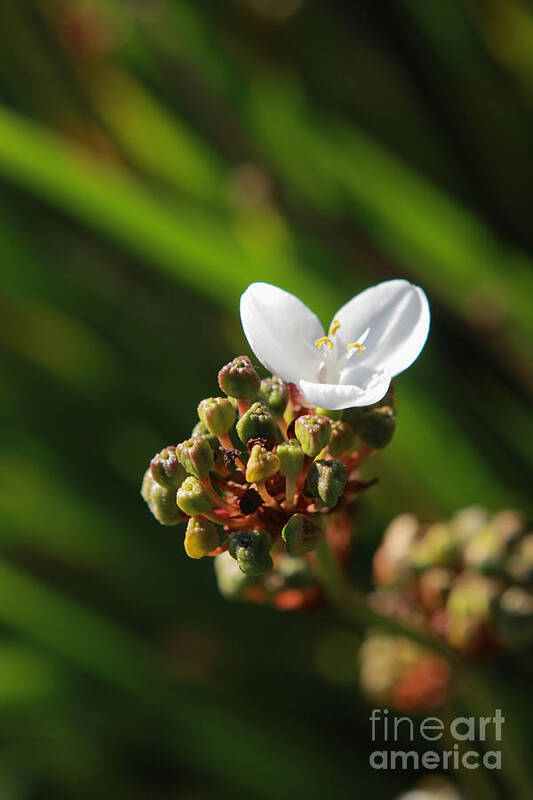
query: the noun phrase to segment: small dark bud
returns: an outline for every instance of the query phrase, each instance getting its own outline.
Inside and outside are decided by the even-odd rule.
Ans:
[[[229,553],[237,562],[242,572],[249,577],[256,577],[264,574],[270,571],[274,565],[270,556],[271,540],[270,535],[266,532],[255,530],[254,531],[236,532],[230,534],[229,541]]]
[[[235,470],[235,462],[237,458],[241,456],[241,452],[236,449],[222,449],[223,461],[224,465],[230,470]]]
[[[312,496],[320,498],[325,505],[331,508],[335,506],[343,493],[347,482],[347,471],[345,465],[339,460],[335,459],[333,460],[321,460],[313,462],[310,468],[307,481],[307,487],[309,492]]]
[[[267,406],[261,402],[255,402],[243,415],[238,422],[236,428],[240,439],[245,445],[251,439],[260,438],[264,438],[275,441],[278,435],[278,428],[274,418]]]
[[[160,485],[167,489],[172,489],[176,490],[186,477],[187,473],[177,457],[175,446],[168,446],[155,455],[150,464],[150,469],[153,479]]]
[[[241,356],[234,359],[220,370],[218,376],[218,381],[221,389],[229,396],[242,400],[251,400],[256,397],[260,387],[260,379],[250,360],[247,356]]]
[[[395,415],[391,407],[386,406],[365,411],[358,419],[356,428],[356,432],[364,443],[375,449],[381,449],[388,445],[391,440],[395,430]]]
[[[253,514],[260,506],[264,502],[255,488],[249,488],[242,496],[239,502],[239,507],[242,514],[246,516]]]
[[[264,378],[261,382],[259,393],[260,399],[264,402],[275,417],[282,417],[287,405],[289,397],[288,387],[286,383],[276,376]]]
[[[318,527],[307,517],[301,514],[294,514],[285,525],[282,531],[282,537],[285,543],[287,551],[290,555],[298,556],[315,549],[320,531]]]

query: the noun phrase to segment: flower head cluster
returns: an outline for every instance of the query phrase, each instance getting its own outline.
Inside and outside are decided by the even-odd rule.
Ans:
[[[477,655],[499,648],[525,645],[533,641],[533,537],[523,515],[515,511],[503,511],[490,515],[482,508],[472,507],[459,512],[447,522],[423,525],[413,515],[405,514],[396,518],[389,526],[374,559],[374,577],[379,588],[373,599],[374,605],[384,612],[401,618],[445,640],[451,647],[466,654]]]
[[[217,376],[222,395],[203,399],[198,406],[198,420],[188,440],[166,447],[153,458],[143,480],[142,495],[159,523],[170,526],[186,520],[185,551],[192,558],[227,553],[248,581],[256,581],[255,591],[271,601],[292,581],[282,559],[284,555],[306,564],[324,531],[324,520],[332,513],[351,508],[357,495],[368,486],[359,480],[356,469],[367,458],[390,442],[395,426],[395,402],[390,378],[406,368],[420,354],[429,328],[429,308],[423,291],[402,280],[385,282],[363,292],[340,309],[326,335],[314,314],[299,299],[269,284],[252,284],[241,297],[241,315],[244,331],[256,356],[273,374],[262,381],[248,357],[242,355],[223,367]],[[277,578],[264,582],[262,577],[274,570]],[[227,585],[220,567],[221,585]]]
[[[224,395],[203,399],[198,406],[198,420],[189,438],[175,445],[170,445],[154,456],[143,478],[142,495],[157,520],[164,525],[174,525],[186,520],[185,551],[192,558],[228,553],[242,574],[249,580],[259,579],[281,564],[277,580],[270,580],[263,589],[266,597],[272,587],[291,586],[291,580],[279,580],[284,571],[280,557],[289,556],[300,560],[314,549],[323,533],[322,521],[335,509],[337,513],[351,504],[367,486],[357,478],[356,468],[376,450],[389,442],[394,428],[394,397],[391,389],[381,403],[365,409],[358,409],[352,424],[340,414],[303,406],[294,386],[274,375],[261,380],[247,356],[239,356],[221,369],[217,378]],[[294,563],[285,573],[296,572]]]

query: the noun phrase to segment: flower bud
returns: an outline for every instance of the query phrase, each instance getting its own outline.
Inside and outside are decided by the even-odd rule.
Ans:
[[[220,443],[216,435],[213,435],[202,421],[198,421],[192,430],[190,438],[204,437],[209,443],[214,453],[215,459],[220,451]]]
[[[176,490],[181,484],[185,478],[187,473],[177,457],[175,446],[168,446],[155,455],[150,464],[150,471],[153,479],[160,485],[167,489],[172,489]]]
[[[259,393],[259,397],[269,409],[275,417],[282,417],[287,405],[289,397],[288,387],[286,383],[276,376],[264,378],[261,382]]]
[[[375,449],[380,449],[388,445],[391,440],[395,430],[395,415],[391,407],[386,406],[365,411],[358,419],[356,431],[364,443]]]
[[[221,389],[229,396],[242,400],[250,400],[256,397],[260,387],[260,379],[251,362],[247,356],[241,356],[234,359],[226,365],[219,371],[218,380]]]
[[[177,448],[178,458],[187,471],[189,473],[199,479],[203,480],[208,477],[209,473],[214,467],[214,456],[209,442],[205,436],[196,436],[178,444]]]
[[[147,469],[144,475],[142,484],[141,493],[150,510],[159,523],[166,526],[173,526],[183,521],[185,517],[176,504],[176,490],[163,487],[153,479],[150,469]]]
[[[212,506],[211,500],[207,491],[197,478],[189,475],[182,484],[178,490],[176,500],[179,507],[184,513],[190,516],[195,516],[211,510]]]
[[[261,402],[255,402],[243,415],[237,423],[236,428],[240,439],[245,445],[250,439],[263,438],[276,441],[278,434],[278,427],[272,414],[266,405]]]
[[[457,559],[457,550],[455,541],[450,532],[448,525],[445,523],[435,523],[428,528],[423,536],[412,545],[409,561],[416,570],[423,570],[435,566],[447,567],[453,566]]]
[[[355,443],[355,432],[352,426],[347,422],[340,420],[332,420],[331,425],[331,437],[328,445],[329,453],[333,458],[340,458],[343,454],[352,449]]]
[[[280,464],[280,471],[283,475],[296,476],[301,472],[304,464],[304,455],[300,443],[295,439],[291,439],[280,444],[276,447],[276,455],[278,456]]]
[[[275,474],[279,471],[280,463],[278,456],[274,453],[267,450],[260,445],[254,445],[247,463],[246,472],[246,480],[251,483],[264,481]]]
[[[316,457],[328,443],[331,435],[331,423],[328,417],[320,415],[305,415],[299,417],[295,423],[295,434],[302,447],[303,452],[308,456],[312,458]]]
[[[184,543],[185,551],[190,558],[199,559],[203,557],[217,548],[219,544],[220,539],[218,531],[215,525],[210,521],[197,517],[191,517],[188,523]]]
[[[320,531],[318,527],[307,517],[301,514],[294,514],[285,525],[282,531],[282,537],[285,542],[287,552],[291,555],[298,556],[315,549]]]
[[[232,533],[229,538],[229,553],[237,562],[242,572],[249,577],[256,577],[264,574],[272,569],[273,563],[270,556],[271,540],[270,535],[266,532],[255,530],[252,531],[238,532]]]
[[[228,398],[218,397],[213,397],[202,400],[198,406],[198,416],[212,435],[220,436],[228,432],[231,428],[235,420],[235,411],[234,407]]]
[[[347,481],[347,471],[345,465],[339,460],[322,460],[313,462],[309,471],[307,482],[307,488],[310,494],[315,497],[319,497],[325,505],[331,508],[335,506],[342,495]]]

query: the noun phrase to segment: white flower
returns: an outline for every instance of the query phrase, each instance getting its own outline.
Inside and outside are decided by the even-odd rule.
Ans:
[[[309,405],[332,410],[371,405],[385,396],[392,378],[410,366],[420,353],[427,338],[430,321],[429,305],[424,290],[398,278],[369,288],[354,297],[337,312],[326,335],[316,315],[295,296],[275,286],[261,282],[251,284],[241,296],[240,310],[243,329],[253,352],[265,367],[286,381],[297,385]]]

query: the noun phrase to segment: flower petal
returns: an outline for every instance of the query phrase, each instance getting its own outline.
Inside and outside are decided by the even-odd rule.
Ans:
[[[358,406],[366,406],[377,402],[384,397],[390,384],[390,374],[383,372],[373,373],[373,377],[369,378],[365,385],[347,384],[333,384],[310,382],[303,380],[299,381],[299,386],[309,406],[316,406],[330,410],[338,410]]]
[[[286,381],[297,383],[302,378],[312,381],[316,380],[322,361],[321,353],[314,345],[315,341],[324,335],[323,327],[314,313],[295,296],[269,283],[258,282],[250,285],[241,297],[240,312],[244,332],[251,348],[258,359],[266,368]]]
[[[359,354],[354,351],[345,367],[350,368],[357,364],[387,371],[394,377],[412,364],[423,348],[429,331],[430,315],[428,300],[422,289],[404,280],[391,280],[369,288],[354,297],[337,312],[335,318],[340,324],[336,334],[341,351],[350,343],[359,341],[364,344],[365,350]]]

